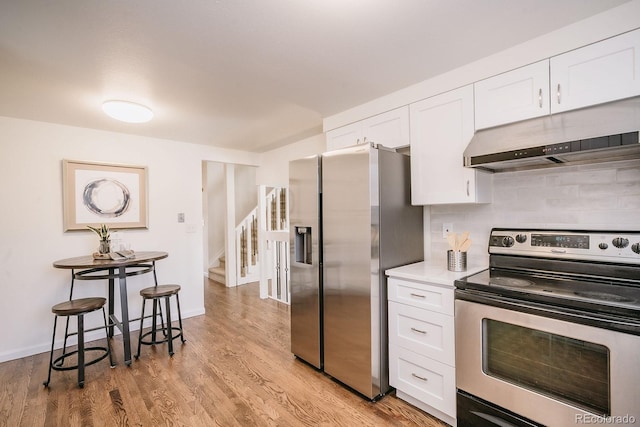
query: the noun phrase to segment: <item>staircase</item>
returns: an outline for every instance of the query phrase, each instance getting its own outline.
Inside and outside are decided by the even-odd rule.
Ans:
[[[208,275],[209,279],[226,285],[225,261],[225,257],[223,254],[219,259],[219,266],[215,267],[210,267],[208,270],[209,274]]]
[[[272,298],[288,304],[290,299],[289,282],[289,248],[288,189],[284,187],[269,187],[261,185],[258,192],[258,204],[245,218],[238,223],[235,229],[235,239],[228,250],[232,251],[230,269],[230,275],[228,282],[225,270],[225,254],[219,257],[219,266],[209,268],[207,276],[210,280],[218,282],[227,286],[239,286],[250,283],[260,282],[260,298]]]

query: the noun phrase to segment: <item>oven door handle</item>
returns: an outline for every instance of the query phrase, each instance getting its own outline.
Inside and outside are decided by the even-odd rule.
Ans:
[[[557,315],[567,315],[567,311],[544,307],[536,306],[535,310]],[[610,323],[614,323],[622,326],[633,327],[638,327],[638,323],[628,322],[617,319],[607,318],[606,321]],[[578,313],[572,312],[571,315],[580,317],[586,320],[591,320],[595,322],[602,322],[604,318],[591,316],[586,313]],[[517,305],[526,309],[527,305],[516,303],[513,305]]]
[[[535,315],[547,316],[558,319],[570,321],[576,321],[576,319],[581,319],[583,323],[602,327],[603,324],[608,324],[607,329],[612,329],[636,335],[640,335],[640,322],[632,319],[629,320],[604,313],[594,316],[582,311],[578,311],[568,308],[556,308],[533,302],[523,302],[506,297],[475,290],[473,291],[457,289],[455,294],[455,298],[483,304],[510,309]]]

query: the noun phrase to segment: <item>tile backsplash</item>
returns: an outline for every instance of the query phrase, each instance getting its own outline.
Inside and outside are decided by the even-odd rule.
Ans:
[[[474,243],[468,253],[469,263],[488,262],[487,244],[490,230],[494,227],[584,229],[640,230],[640,159],[616,162],[577,166],[568,166],[526,171],[498,173],[493,175],[493,203],[477,205],[435,205],[430,207],[431,259],[436,262],[446,263],[447,242],[442,237],[442,223],[452,223],[454,232],[468,231]]]

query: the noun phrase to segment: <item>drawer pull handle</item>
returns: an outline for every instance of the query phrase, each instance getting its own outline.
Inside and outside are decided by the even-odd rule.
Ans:
[[[427,332],[422,330],[418,330],[418,329],[412,327],[411,330],[417,333],[423,334],[427,334]]]
[[[418,375],[414,373],[411,374],[411,375],[416,378],[426,382],[428,381],[428,379],[424,377]]]
[[[411,293],[409,294],[413,297],[420,298],[425,298],[425,295],[415,294],[416,293]]]

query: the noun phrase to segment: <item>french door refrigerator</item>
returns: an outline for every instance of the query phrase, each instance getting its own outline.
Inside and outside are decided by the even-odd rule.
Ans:
[[[423,260],[423,215],[421,206],[410,206],[410,157],[380,146],[360,145],[290,162],[289,172],[291,248],[291,350],[295,355],[366,397],[375,400],[389,391],[388,374],[387,288],[385,269]]]

